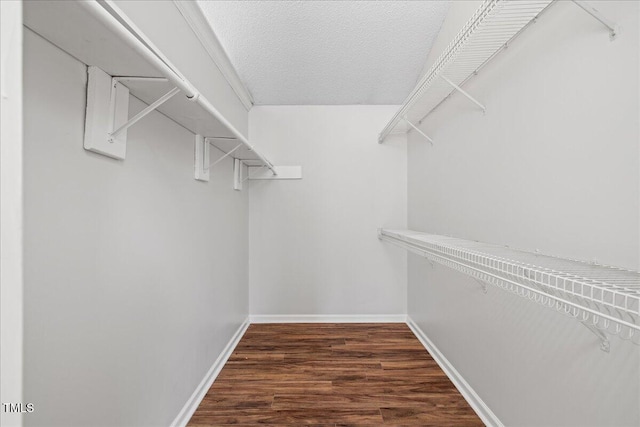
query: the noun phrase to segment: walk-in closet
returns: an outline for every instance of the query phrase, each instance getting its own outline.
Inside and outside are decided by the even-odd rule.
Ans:
[[[1,0],[1,68],[0,213],[1,296],[1,425],[20,427],[397,426],[631,427],[640,425],[640,0],[225,1],[211,0]]]

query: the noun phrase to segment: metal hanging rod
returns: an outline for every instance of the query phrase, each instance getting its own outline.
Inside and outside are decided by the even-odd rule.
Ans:
[[[576,319],[592,331],[601,340],[601,350],[609,351],[608,334],[615,335],[640,345],[640,272],[548,256],[484,243],[405,230],[382,230],[378,232],[380,238],[441,264],[560,312]]]
[[[242,143],[253,150],[257,158],[276,175],[275,166],[253,148],[244,135],[237,130],[207,99],[198,92],[195,88],[170,62],[120,9],[113,0],[98,1],[94,0],[77,2],[102,23],[152,65],[170,82],[182,91],[188,99],[196,103],[225,127]]]
[[[168,60],[164,56],[160,54],[158,50],[153,48],[153,44],[142,35],[140,31],[134,31],[137,27],[129,20],[125,16],[120,10],[112,1],[108,0],[100,2],[93,0],[77,2],[97,19],[125,42],[141,56],[155,67],[173,84],[179,88],[190,99],[194,101],[198,99],[198,92],[175,68],[170,65]]]
[[[156,109],[170,99],[175,95],[180,92],[179,88],[175,87],[156,101],[141,111],[128,121],[117,129],[109,134],[109,141],[111,142],[122,132],[130,127],[136,123],[144,117]]]
[[[117,82],[166,82],[170,81],[166,78],[160,77],[151,77],[131,76],[114,76],[113,79]]]

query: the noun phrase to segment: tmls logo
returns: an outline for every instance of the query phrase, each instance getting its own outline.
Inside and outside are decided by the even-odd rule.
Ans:
[[[34,403],[21,404],[23,403],[1,403],[4,412],[15,413],[30,413],[34,411]]]

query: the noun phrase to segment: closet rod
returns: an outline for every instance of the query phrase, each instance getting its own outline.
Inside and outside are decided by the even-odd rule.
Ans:
[[[110,7],[117,15],[119,11],[115,10],[113,5],[109,4],[104,6],[95,0],[77,2],[82,6],[109,29],[118,36],[130,47],[150,63],[173,84],[179,88],[191,101],[196,101],[199,95],[196,89],[163,60],[158,53],[153,50],[149,45],[142,41],[140,37],[132,32],[132,28],[126,25],[116,16],[108,11],[105,6]]]
[[[77,1],[81,6],[119,37],[145,59],[158,69],[158,71],[185,94],[189,100],[194,101],[210,114],[232,133],[235,138],[252,150],[262,163],[271,170],[272,174],[277,175],[274,166],[257,151],[253,147],[243,135],[204,97],[183,77],[166,62],[158,50],[145,41],[143,37],[137,33],[133,24],[127,21],[124,15],[112,1],[99,2],[93,0],[89,1]],[[111,11],[107,10],[107,6]]]

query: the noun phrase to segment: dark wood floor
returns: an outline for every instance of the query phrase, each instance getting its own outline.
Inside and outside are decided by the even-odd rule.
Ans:
[[[371,425],[472,426],[484,425],[428,353],[405,324],[258,324],[251,325],[190,421],[190,426],[255,425],[304,425],[325,426]]]

